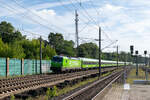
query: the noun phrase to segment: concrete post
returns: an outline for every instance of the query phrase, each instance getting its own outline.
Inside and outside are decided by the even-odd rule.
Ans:
[[[21,75],[24,75],[24,59],[22,57],[21,62]]]
[[[10,76],[9,75],[9,58],[6,58],[6,77]]]

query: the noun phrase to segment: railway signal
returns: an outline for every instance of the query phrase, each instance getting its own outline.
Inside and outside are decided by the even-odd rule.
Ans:
[[[138,51],[137,50],[135,51],[136,57],[136,76],[138,76]]]
[[[146,59],[147,51],[145,49],[144,53],[145,57],[145,67],[147,64],[146,63]]]
[[[131,55],[133,55],[134,50],[134,46],[132,45],[131,44],[130,49]]]

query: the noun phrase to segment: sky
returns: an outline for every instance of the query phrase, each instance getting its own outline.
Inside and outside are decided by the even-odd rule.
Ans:
[[[102,47],[103,51],[108,52],[112,52],[116,51],[115,45],[119,45],[119,51],[124,51],[129,52],[130,48],[130,45],[134,45],[135,50],[139,50],[140,54],[143,54],[146,49],[150,54],[150,49],[149,45],[150,41],[150,35],[149,31],[150,27],[150,0],[0,0],[0,21],[7,21],[11,23],[16,29],[21,31],[25,35],[29,38],[37,38],[41,35],[45,40],[50,32],[62,33],[65,39],[75,41],[75,10],[79,11],[78,12],[79,22],[79,35],[80,41],[79,39],[80,44],[87,42],[93,42],[98,44],[99,43],[93,39],[98,39],[99,33],[99,25],[102,30]],[[108,46],[113,43],[113,45]],[[110,46],[107,48],[105,47]]]

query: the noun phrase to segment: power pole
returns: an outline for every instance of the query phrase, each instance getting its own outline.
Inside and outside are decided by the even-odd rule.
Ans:
[[[150,66],[150,53],[149,55],[149,68]]]
[[[40,35],[40,74],[42,74],[42,37]]]
[[[119,68],[118,63],[119,59],[118,52],[118,44],[117,47],[117,68]]]
[[[99,78],[101,75],[101,27],[99,27]]]
[[[75,31],[76,34],[75,35],[77,47],[79,46],[79,42],[78,33],[78,20],[79,22],[77,10],[75,10],[75,28],[76,26]]]

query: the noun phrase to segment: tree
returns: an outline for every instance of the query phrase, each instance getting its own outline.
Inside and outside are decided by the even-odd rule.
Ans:
[[[30,59],[40,59],[40,40],[36,39],[32,39],[34,40],[29,41],[31,40],[24,40],[20,42],[22,46],[24,49],[24,53],[26,54],[25,58]],[[45,47],[44,46],[44,42],[42,42],[42,55],[43,53],[42,58],[45,59],[51,59],[55,54],[56,56],[56,54],[55,50],[48,45]]]
[[[98,54],[99,50],[98,52],[98,47],[95,43],[89,42],[91,43],[86,43],[82,44],[77,48],[78,50],[78,56],[81,57],[94,58],[98,58],[99,52]]]
[[[54,34],[55,33],[50,33],[48,37],[49,41],[49,44],[56,50],[57,54],[61,54],[60,50],[64,47],[63,46],[64,39],[62,35],[63,34],[58,33]]]
[[[21,45],[17,42],[13,44],[8,44],[10,45],[3,43],[2,39],[0,39],[0,46],[1,44],[0,49],[0,57],[4,57],[15,58],[24,58],[25,57],[24,50]]]
[[[0,23],[0,37],[1,37],[3,42],[6,43],[11,43],[17,40],[21,40],[27,38],[24,36],[22,36],[21,32],[17,31],[19,30],[15,31],[15,29],[11,24],[6,22],[7,21],[4,21]]]
[[[52,59],[52,57],[56,55],[56,54],[55,50],[48,45],[45,47],[44,47],[42,51],[44,51],[42,53],[42,57],[45,59]]]
[[[49,41],[49,43],[56,51],[58,55],[73,56],[75,56],[74,43],[73,41],[69,41],[65,40],[64,39],[63,35],[59,33],[53,34],[55,33],[50,33],[48,37]]]
[[[8,57],[9,55],[8,56],[9,49],[8,45],[3,43],[2,39],[0,37],[0,57]]]
[[[10,56],[8,57],[13,58],[19,58],[22,59],[20,58],[25,58],[26,54],[24,52],[24,48],[22,48],[22,44],[21,46],[19,42],[16,42],[12,44],[9,44],[9,48],[11,49],[10,52]]]
[[[74,43],[71,39],[70,41],[64,40],[63,44],[63,48],[61,49],[60,53],[65,55],[68,56],[75,56],[76,55],[75,52],[74,47]]]

